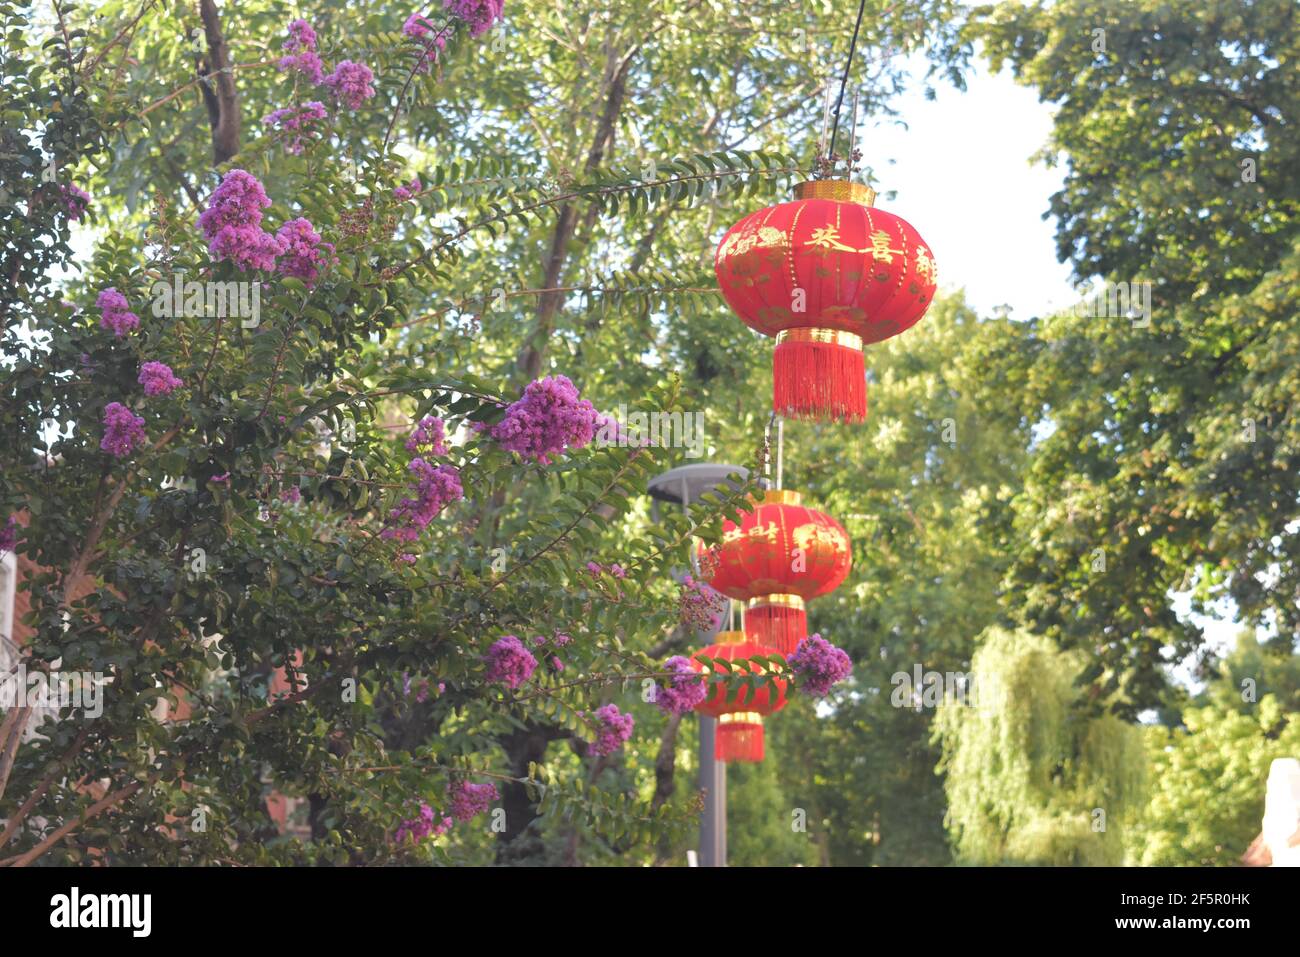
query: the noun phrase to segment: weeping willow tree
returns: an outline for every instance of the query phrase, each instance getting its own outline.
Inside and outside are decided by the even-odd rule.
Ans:
[[[972,660],[976,695],[959,703],[954,694],[946,697],[934,727],[944,755],[939,770],[945,773],[949,807],[946,820],[955,859],[962,864],[1113,865],[1124,862],[1127,835],[1144,807],[1145,758],[1140,730],[1111,714],[1093,714],[1083,703],[1076,680],[1086,664],[1078,653],[1060,651],[1047,637],[990,628]]]

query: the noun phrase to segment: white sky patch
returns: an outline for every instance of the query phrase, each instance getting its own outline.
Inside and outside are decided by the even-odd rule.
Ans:
[[[981,63],[970,72],[965,93],[938,80],[935,100],[926,100],[921,82],[925,61],[917,58],[912,69],[914,83],[894,103],[906,128],[884,117],[863,124],[859,138],[864,164],[873,168],[880,192],[897,191],[896,199],[879,198],[876,205],[903,217],[918,230],[938,261],[942,291],[965,288],[968,301],[980,315],[992,315],[998,305],[1011,305],[1013,319],[1027,319],[1070,307],[1077,301],[1068,266],[1055,260],[1055,219],[1043,219],[1051,195],[1062,187],[1062,172],[1030,161],[1030,157],[1047,144],[1052,127],[1052,106],[1040,102],[1034,89],[1016,85],[1009,71],[994,75]]]

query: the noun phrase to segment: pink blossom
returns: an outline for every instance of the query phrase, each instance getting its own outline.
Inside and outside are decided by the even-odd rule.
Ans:
[[[350,109],[357,110],[363,102],[375,95],[375,88],[371,85],[374,75],[368,66],[349,60],[345,60],[337,64],[333,72],[322,81],[333,93],[336,98]]]
[[[630,715],[622,714],[614,704],[608,704],[596,710],[596,738],[590,745],[590,753],[599,756],[611,754],[630,738],[634,727],[634,718]]]
[[[104,409],[104,433],[100,445],[101,449],[120,459],[130,455],[134,448],[146,439],[143,418],[135,415],[125,406],[117,402],[111,402]]]
[[[694,668],[689,660],[682,656],[672,656],[665,663],[665,669],[672,673],[666,683],[656,684],[654,702],[664,713],[679,715],[692,710],[706,699],[708,692],[708,685],[703,675]]]
[[[281,72],[298,72],[314,85],[320,85],[323,81],[323,63],[318,54],[312,51],[305,51],[300,53],[282,57],[276,65]]]
[[[209,243],[210,254],[218,261],[229,259],[242,269],[256,268],[269,271],[275,269],[275,259],[283,250],[279,241],[261,229],[262,209],[272,205],[262,185],[252,174],[240,169],[235,169],[228,172],[212,195],[208,207],[198,218],[198,226]]]
[[[277,268],[281,274],[302,279],[310,286],[314,284],[323,270],[333,261],[333,244],[322,242],[321,237],[314,229],[309,220],[300,217],[284,223],[277,232],[275,237],[282,250],[281,258]]]
[[[488,30],[496,21],[502,17],[504,0],[443,0],[444,9],[449,13],[466,24],[472,37],[476,37]]]
[[[504,418],[486,431],[505,448],[545,465],[550,463],[550,457],[566,450],[582,448],[593,440],[598,413],[588,400],[580,400],[578,390],[566,376],[560,375],[536,380],[527,385],[521,398],[507,407]]]
[[[421,41],[422,50],[420,59],[415,68],[415,73],[424,73],[428,71],[430,62],[436,62],[440,51],[445,49],[448,28],[436,28],[428,18],[421,14],[415,13],[408,17],[403,26],[402,32],[407,36]]]
[[[303,75],[313,84],[322,83],[323,65],[317,52],[317,37],[315,31],[305,20],[298,19],[291,22],[287,27],[289,36],[281,46],[289,55],[282,57],[277,64],[279,70],[283,72],[295,71]]]
[[[449,450],[445,440],[445,422],[440,418],[429,415],[421,419],[405,444],[406,450],[413,453],[420,453],[438,456],[446,456]]]
[[[490,648],[487,657],[488,666],[486,681],[501,683],[513,690],[530,678],[538,662],[525,647],[518,637],[513,635],[506,635],[495,642]]]
[[[287,30],[289,37],[283,42],[282,47],[286,52],[298,52],[304,50],[317,50],[317,36],[314,30],[308,22],[302,19],[296,19],[288,24]]]
[[[413,488],[415,495],[401,500],[389,514],[390,525],[381,532],[382,537],[407,542],[415,541],[423,529],[427,527],[446,505],[463,498],[463,490],[458,469],[452,465],[433,466],[421,458],[414,458],[407,467],[418,478]]]
[[[419,815],[415,818],[402,821],[397,829],[394,838],[395,843],[400,844],[404,843],[409,839],[413,839],[417,843],[431,836],[439,836],[447,832],[453,824],[453,818],[444,816],[441,821],[436,821],[436,816],[432,807],[422,803]]]
[[[308,135],[317,131],[317,126],[328,120],[328,113],[324,105],[318,101],[312,101],[298,106],[279,109],[266,116],[263,120],[264,125],[286,133],[284,148],[288,153],[296,155],[302,153]]]
[[[146,396],[153,397],[167,395],[175,389],[183,385],[183,381],[175,376],[172,369],[162,362],[151,361],[143,364],[139,373],[138,380],[141,385]]]
[[[16,546],[21,539],[20,528],[15,515],[10,515],[5,524],[0,527],[0,556],[15,550]]]
[[[457,821],[463,822],[468,821],[491,807],[491,802],[500,798],[497,789],[492,783],[474,784],[464,781],[458,781],[448,785],[447,794],[450,815]]]
[[[393,192],[394,197],[401,202],[407,201],[419,194],[422,190],[422,184],[418,177],[411,180],[407,185],[396,187]]]
[[[126,298],[113,287],[109,287],[99,293],[96,304],[101,311],[100,327],[111,330],[119,338],[138,327],[140,321],[138,316],[129,310],[129,304]]]
[[[59,186],[61,200],[70,220],[75,221],[80,221],[89,207],[91,198],[89,193],[73,184],[61,184]]]
[[[848,677],[852,672],[852,663],[847,653],[831,644],[815,632],[801,641],[794,652],[787,660],[795,675],[800,689],[818,697],[826,696],[834,684]]]
[[[588,571],[593,577],[599,577],[604,574],[608,574],[617,579],[624,579],[626,576],[626,571],[619,563],[613,563],[608,566],[604,566],[595,562],[589,562],[585,565]]]

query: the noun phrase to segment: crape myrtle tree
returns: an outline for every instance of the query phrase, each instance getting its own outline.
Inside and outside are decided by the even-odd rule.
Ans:
[[[801,171],[783,154],[731,148],[635,168],[605,163],[603,139],[582,166],[536,165],[529,173],[455,160],[457,128],[405,138],[420,114],[439,114],[441,75],[513,42],[497,3],[452,1],[429,12],[328,6],[314,26],[268,4],[226,11],[207,0],[191,5],[4,6],[4,351],[1,419],[3,548],[23,558],[30,638],[20,663],[30,675],[102,675],[101,698],[63,706],[27,737],[31,701],[7,706],[0,730],[0,863],[345,863],[491,859],[511,860],[552,821],[597,836],[615,854],[649,846],[694,810],[641,775],[598,786],[634,733],[634,708],[689,699],[693,683],[663,666],[664,636],[677,632],[683,603],[667,569],[683,565],[695,530],[707,537],[753,486],[650,523],[637,499],[647,477],[675,461],[594,408],[562,374],[574,351],[550,361],[561,302],[541,296],[531,322],[516,324],[513,368],[494,361],[501,346],[438,336],[387,338],[448,299],[462,303],[487,286],[478,255],[538,255],[513,236],[551,233],[544,285],[580,223],[603,229],[761,188]],[[655,411],[681,411],[681,387],[666,361],[642,360],[655,371],[634,381],[637,401]],[[311,840],[281,839],[266,808],[272,794],[304,799]],[[679,27],[693,12],[688,4],[659,11]],[[551,741],[568,747],[554,772],[545,759]],[[657,31],[621,55],[633,63]]]

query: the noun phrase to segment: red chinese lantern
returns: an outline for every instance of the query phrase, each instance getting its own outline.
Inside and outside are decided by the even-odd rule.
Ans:
[[[932,300],[937,286],[937,267],[928,247],[914,228],[899,216],[873,208],[875,191],[863,184],[839,180],[805,181],[795,188],[796,200],[765,208],[742,219],[725,234],[715,253],[715,272],[725,300],[745,324],[776,340],[773,363],[773,410],[782,416],[823,421],[863,421],[866,416],[866,388],[863,346],[900,334],[920,320]]]
[[[768,489],[751,510],[740,514],[740,522],[724,521],[721,544],[711,549],[701,546],[701,568],[711,587],[732,599],[748,602],[744,618],[745,632],[753,640],[787,656],[807,634],[806,600],[831,592],[842,583],[853,565],[848,534],[836,520],[817,510],[801,505],[798,491]]]
[[[721,680],[714,681],[708,698],[694,710],[716,718],[718,722],[715,738],[715,758],[725,762],[761,762],[764,758],[764,739],[763,716],[775,713],[785,707],[787,683],[779,679],[774,681],[775,693],[772,685],[765,685],[756,690],[744,687],[729,701],[727,683]],[[717,635],[715,643],[697,652],[697,656],[730,661],[770,655],[772,650],[749,640],[743,631],[723,631]],[[692,656],[692,664],[697,671],[706,671],[705,665]],[[709,665],[706,669],[715,674],[726,674],[723,669]],[[765,673],[761,666],[753,665],[753,673]],[[733,673],[744,673],[744,668],[738,668]]]

